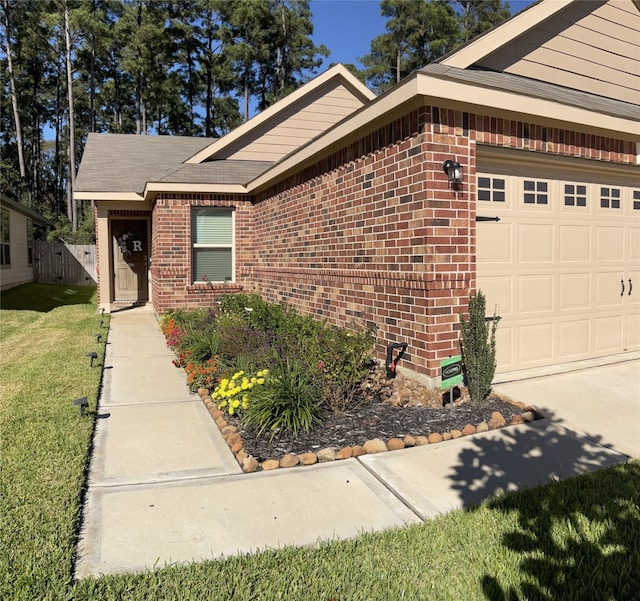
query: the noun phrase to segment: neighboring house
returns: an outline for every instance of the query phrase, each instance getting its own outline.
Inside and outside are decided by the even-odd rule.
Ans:
[[[33,244],[39,229],[45,228],[51,225],[50,221],[1,194],[0,199],[1,222],[0,245],[0,289],[5,290],[34,280],[33,259],[34,261]]]
[[[100,305],[109,310],[120,301],[151,301],[156,309],[206,306],[217,291],[254,291],[340,325],[361,321],[377,326],[377,350],[382,357],[388,342],[409,342],[402,364],[434,386],[439,382],[441,360],[459,352],[459,314],[466,309],[469,294],[480,288],[486,294],[489,314],[499,313],[498,360],[500,373],[640,351],[640,6],[633,0],[588,1],[542,0],[455,52],[413,74],[377,99],[341,66],[334,67],[219,140],[90,134],[76,183],[76,198],[96,200]],[[463,181],[450,183],[443,164],[460,164]]]

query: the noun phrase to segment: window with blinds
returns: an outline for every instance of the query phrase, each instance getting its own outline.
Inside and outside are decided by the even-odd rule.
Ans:
[[[224,282],[233,280],[233,210],[220,208],[194,208],[192,212],[192,240],[193,250],[192,254],[193,276],[194,281]]]

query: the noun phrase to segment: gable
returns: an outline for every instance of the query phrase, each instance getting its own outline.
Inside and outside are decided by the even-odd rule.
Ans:
[[[511,39],[499,37],[498,27],[478,42],[474,53],[470,47],[443,60],[443,64],[465,68],[498,71],[517,75],[640,105],[640,8],[631,0],[580,0],[562,4],[544,0],[540,4],[531,8],[539,10],[548,3],[547,12],[524,11],[520,16],[522,22],[517,29],[512,23]],[[561,10],[548,11],[559,6]],[[493,37],[493,48],[490,43]]]
[[[343,85],[332,80],[315,91],[311,97],[307,96],[301,101],[289,106],[272,119],[255,128],[246,136],[236,141],[214,155],[216,159],[234,159],[258,161],[277,161],[306,143],[361,107],[364,103],[357,98]]]
[[[375,98],[374,94],[342,65],[338,64],[266,109],[189,159],[187,163],[200,163],[208,161],[227,159],[258,161],[277,161],[325,131]]]

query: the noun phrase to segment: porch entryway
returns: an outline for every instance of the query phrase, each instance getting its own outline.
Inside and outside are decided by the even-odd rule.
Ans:
[[[145,302],[149,299],[148,282],[148,221],[144,219],[131,220],[111,220],[114,275],[114,302],[123,301]]]

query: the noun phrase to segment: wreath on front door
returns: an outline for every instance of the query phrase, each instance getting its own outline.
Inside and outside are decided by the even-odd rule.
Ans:
[[[122,232],[116,239],[117,244],[119,249],[121,253],[125,259],[132,256],[133,252],[131,248],[130,242],[134,240],[134,234],[131,232]]]

